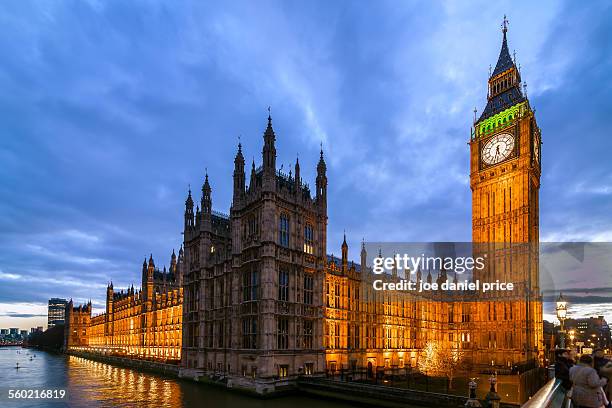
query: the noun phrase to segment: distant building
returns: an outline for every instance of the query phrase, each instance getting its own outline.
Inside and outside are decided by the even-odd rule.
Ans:
[[[27,338],[29,333],[28,330],[21,330],[20,333],[21,338]]]
[[[602,316],[595,317],[572,319],[567,319],[565,322],[565,329],[569,341],[574,344],[578,343],[582,346],[592,348],[598,347],[606,349],[612,348],[612,341],[610,328],[603,315]]]
[[[74,308],[72,300],[68,303],[65,330],[65,349],[79,349],[86,348],[90,351],[123,355],[135,358],[169,360],[179,361],[181,356],[182,324],[182,274],[183,250],[181,249],[178,256],[172,252],[169,270],[156,268],[152,256],[143,262],[141,291],[132,286],[126,290],[115,290],[111,281],[107,289],[106,312],[93,317],[91,303]]]
[[[4,336],[8,336],[9,334],[9,329],[0,329],[0,335]]]
[[[65,322],[65,312],[67,303],[67,299],[55,298],[51,298],[48,302],[48,328],[52,328],[56,325],[63,325]]]
[[[9,335],[15,337],[19,335],[19,329],[17,328],[10,328],[9,331]]]

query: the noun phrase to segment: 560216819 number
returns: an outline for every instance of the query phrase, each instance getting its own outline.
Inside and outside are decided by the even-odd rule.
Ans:
[[[8,399],[62,399],[66,398],[67,394],[65,389],[8,389]]]

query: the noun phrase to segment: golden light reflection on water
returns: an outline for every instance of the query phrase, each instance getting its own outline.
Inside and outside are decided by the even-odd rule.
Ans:
[[[183,397],[180,385],[177,381],[164,379],[154,375],[142,373],[126,368],[118,367],[73,356],[69,356],[68,360],[67,383],[73,397],[71,403],[75,406],[81,406],[80,402],[88,402],[90,406],[92,401],[96,401],[101,406],[125,407],[142,406],[169,407],[178,407],[183,405]]]

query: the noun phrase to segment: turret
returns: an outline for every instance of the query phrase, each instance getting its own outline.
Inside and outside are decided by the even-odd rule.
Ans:
[[[360,256],[361,262],[361,267],[362,271],[365,271],[366,266],[367,262],[367,252],[365,246],[365,241],[366,240],[362,239],[361,252]]]
[[[171,257],[170,268],[170,273],[171,273],[176,277],[177,259],[174,249],[173,249]]]
[[[143,263],[141,277],[141,287],[144,288],[145,288],[147,279],[148,272],[148,268],[146,256],[145,257]]]
[[[112,280],[108,286],[107,285],[106,304],[106,312],[107,316],[110,316],[113,312],[113,302],[114,290],[112,282]]]
[[[321,145],[320,158],[317,167],[316,190],[317,188],[316,194],[317,202],[321,205],[326,208],[327,186],[326,168],[326,164],[324,160],[322,147]]]
[[[155,267],[153,259],[151,254],[149,259],[147,271],[147,277],[146,282],[143,282],[143,291],[146,287],[146,291],[145,294],[146,298],[150,300],[150,299],[153,295],[153,284]]]
[[[252,167],[251,171],[249,189],[250,191],[254,191],[254,190],[256,183],[256,171],[254,158],[252,162]]]
[[[205,217],[211,214],[212,210],[211,189],[208,178],[208,175],[206,171],[205,181],[202,187],[202,191],[201,208],[202,216]]]
[[[348,245],[346,241],[346,234],[344,234],[344,237],[343,242],[341,247],[342,261],[342,272],[346,272],[348,268]]]
[[[179,253],[177,263],[177,268],[176,281],[178,286],[181,287],[183,283],[183,279],[184,259],[184,252],[182,244],[179,250],[179,251]]]
[[[264,133],[264,145],[262,154],[263,158],[263,165],[264,173],[268,175],[274,175],[276,171],[276,159],[275,138],[275,134],[272,126],[272,122],[270,112],[270,108],[268,108],[269,112],[268,121],[267,127]]]
[[[194,214],[193,210],[194,204],[191,193],[191,189],[189,187],[188,196],[185,202],[185,231],[189,230],[187,229],[194,226]]]
[[[245,191],[245,163],[241,148],[241,142],[238,145],[238,151],[235,158],[234,163],[234,172],[233,177],[234,181],[233,198],[233,205],[236,205],[241,199]]]
[[[301,183],[300,166],[299,163],[299,158],[300,157],[296,158],[295,171],[295,181],[294,179],[295,185],[295,191],[299,193],[299,191]]]

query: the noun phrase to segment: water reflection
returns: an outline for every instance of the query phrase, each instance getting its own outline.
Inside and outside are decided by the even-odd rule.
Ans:
[[[257,399],[221,389],[191,382],[168,378],[72,356],[56,355],[13,347],[0,348],[0,365],[1,379],[0,384],[3,394],[8,389],[39,389],[60,388],[67,389],[69,397],[66,402],[38,401],[0,401],[0,407],[38,408],[49,407],[157,407],[192,407],[201,406],[212,407],[277,408],[285,407],[303,408],[315,406],[319,408],[346,408],[352,406],[341,402],[321,400],[300,396],[291,396],[267,400]],[[14,369],[18,361],[20,369]]]
[[[91,406],[92,401],[99,406],[130,407],[136,405],[140,406],[171,407],[179,407],[184,406],[182,387],[187,386],[184,382],[171,379],[167,379],[146,373],[93,361],[78,357],[70,356],[66,358],[67,368],[67,386],[71,396],[70,401],[75,406]]]

